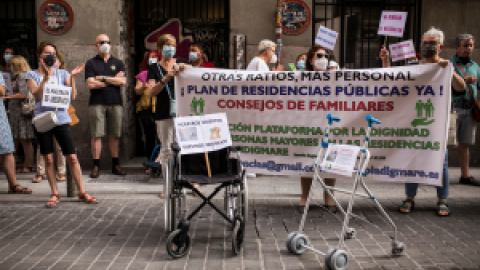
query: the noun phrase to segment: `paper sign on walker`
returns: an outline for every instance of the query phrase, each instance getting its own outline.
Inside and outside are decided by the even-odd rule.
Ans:
[[[390,45],[390,51],[391,57],[393,62],[414,57],[416,57],[416,55],[414,45],[412,40],[408,40],[406,41]]]
[[[337,32],[322,26],[320,26],[318,30],[316,38],[315,43],[321,46],[331,50],[334,50],[335,45],[338,34]]]
[[[378,35],[391,36],[399,37],[403,37],[403,34],[405,26],[407,16],[407,12],[384,11],[383,11],[381,16],[380,27],[379,25]]]
[[[346,145],[340,145],[330,144],[328,147],[321,166],[322,170],[327,172],[350,177],[352,176],[357,158],[358,152],[360,151],[360,147],[356,146]]]
[[[226,115],[225,113],[219,113],[215,114],[210,114],[202,116],[180,117],[174,119],[175,124],[177,141],[181,149],[181,154],[188,154],[201,153],[218,150],[232,145],[232,142]]]
[[[67,87],[55,84],[46,84],[43,93],[42,106],[60,108],[68,109],[71,101],[71,87]]]

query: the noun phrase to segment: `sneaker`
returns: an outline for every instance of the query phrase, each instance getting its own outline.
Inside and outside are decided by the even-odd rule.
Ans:
[[[480,186],[480,182],[473,177],[471,176],[466,178],[460,177],[459,182],[461,184],[467,185]]]
[[[256,178],[256,173],[248,173],[246,174],[248,178]]]

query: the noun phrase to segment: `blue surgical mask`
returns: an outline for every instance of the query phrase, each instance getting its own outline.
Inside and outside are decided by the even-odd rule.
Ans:
[[[409,60],[408,65],[418,65],[419,63],[419,61],[410,61]]]
[[[189,59],[191,62],[195,62],[198,61],[199,58],[197,53],[195,52],[190,52],[189,55]]]
[[[175,54],[175,47],[171,46],[165,46],[162,51],[162,55],[167,58],[173,58],[173,57]]]
[[[5,53],[4,58],[7,63],[10,63],[10,60],[15,56],[11,54],[6,54]]]
[[[302,70],[304,70],[306,67],[306,62],[303,60],[299,60],[297,63],[297,69]]]
[[[157,59],[155,58],[149,58],[148,63],[149,65],[156,64],[157,63]]]

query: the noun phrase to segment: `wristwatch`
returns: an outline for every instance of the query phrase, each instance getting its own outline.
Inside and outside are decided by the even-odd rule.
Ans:
[[[102,82],[105,82],[106,80],[106,76],[103,76],[102,78]]]

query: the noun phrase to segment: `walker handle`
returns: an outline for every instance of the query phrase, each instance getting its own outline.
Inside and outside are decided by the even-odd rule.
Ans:
[[[373,127],[373,124],[381,124],[381,121],[372,117],[371,114],[368,114],[366,117],[366,122],[367,120],[368,124],[369,127]]]
[[[327,114],[327,117],[326,117],[328,121],[328,124],[331,125],[334,123],[332,122],[340,122],[340,118],[338,117],[334,117],[330,114]]]

